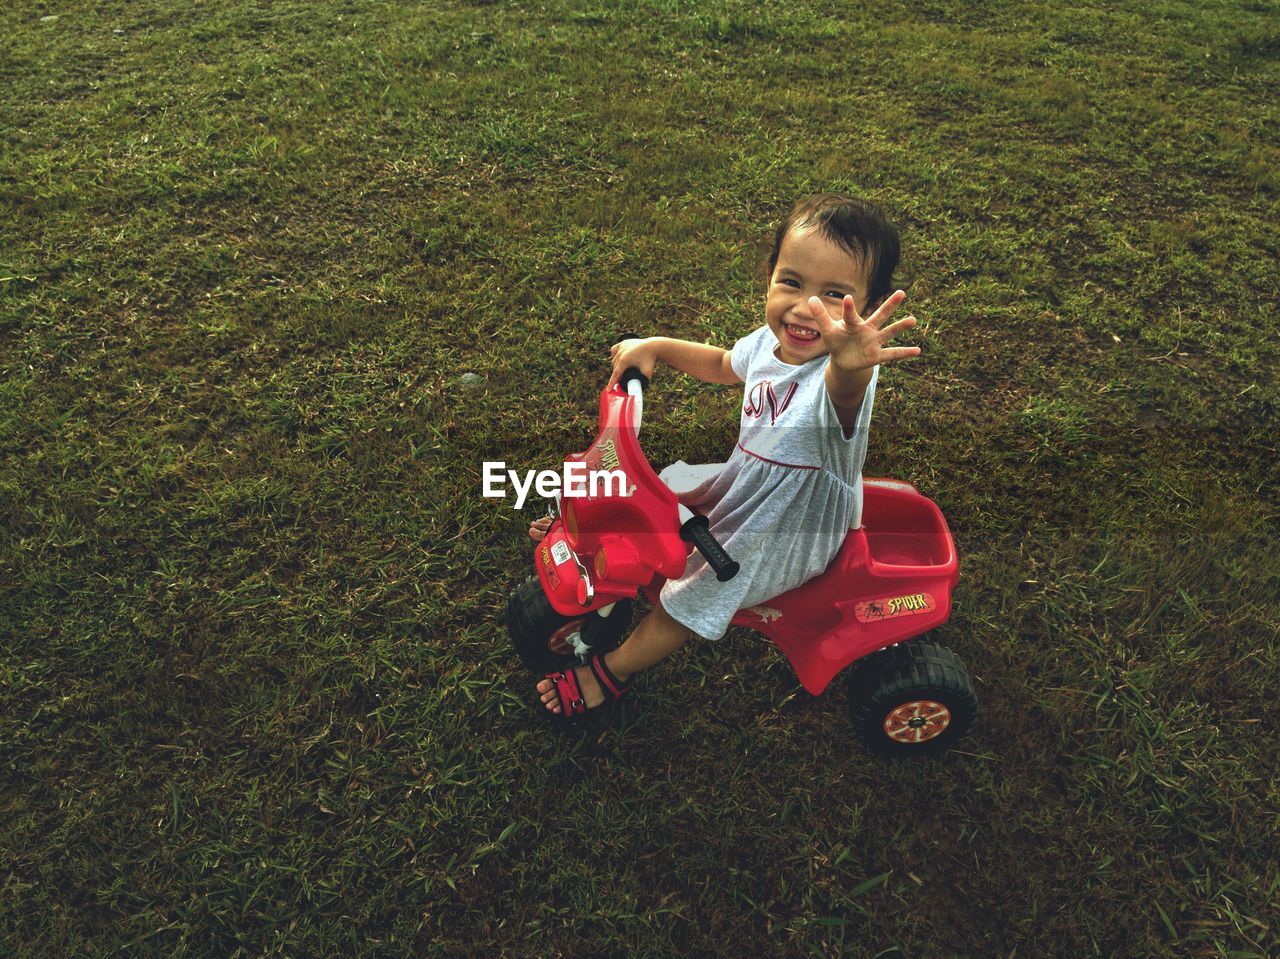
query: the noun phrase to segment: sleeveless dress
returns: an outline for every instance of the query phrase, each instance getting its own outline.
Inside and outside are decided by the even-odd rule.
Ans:
[[[851,525],[859,524],[861,513],[861,478],[878,369],[874,369],[850,436],[845,436],[825,387],[826,355],[799,365],[785,363],[776,356],[777,339],[766,324],[735,343],[730,365],[745,384],[738,442],[728,462],[692,466],[678,460],[659,474],[684,505],[707,516],[713,534],[741,569],[733,579],[721,584],[699,552],[691,553],[682,576],[664,583],[660,602],[673,618],[706,639],[720,639],[737,611],[762,603],[807,581],[825,570],[840,548]]]

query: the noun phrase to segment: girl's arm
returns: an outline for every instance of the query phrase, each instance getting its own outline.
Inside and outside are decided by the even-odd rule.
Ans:
[[[655,366],[659,361],[706,382],[721,384],[733,384],[742,382],[732,369],[730,361],[731,351],[706,344],[664,337],[626,340],[612,347],[613,371],[607,388],[613,386],[628,367],[635,366],[645,375],[651,378]]]
[[[871,380],[874,368],[864,368],[853,371],[844,371],[830,362],[826,370],[825,379],[826,389],[837,414],[837,418],[847,438],[855,426],[858,414],[868,386]]]
[[[845,295],[842,307],[842,317],[838,319],[829,315],[821,300],[815,296],[808,301],[811,313],[830,355],[825,376],[825,384],[840,423],[847,435],[854,427],[857,415],[875,366],[920,355],[920,347],[885,347],[886,343],[895,336],[915,326],[917,321],[913,316],[885,325],[905,297],[905,293],[899,289],[885,299],[865,321],[858,313],[852,296]]]

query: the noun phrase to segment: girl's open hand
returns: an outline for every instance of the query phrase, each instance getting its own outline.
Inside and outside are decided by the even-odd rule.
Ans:
[[[612,346],[611,351],[613,366],[611,377],[605,389],[613,388],[627,368],[635,366],[647,377],[651,379],[657,362],[657,345],[653,338],[641,339],[626,339]]]
[[[822,339],[830,354],[832,365],[843,371],[850,372],[920,355],[920,347],[884,347],[889,340],[917,324],[913,315],[888,325],[884,325],[905,298],[903,290],[896,290],[865,320],[858,315],[853,296],[847,294],[842,301],[842,318],[833,318],[817,296],[810,297],[808,305]]]

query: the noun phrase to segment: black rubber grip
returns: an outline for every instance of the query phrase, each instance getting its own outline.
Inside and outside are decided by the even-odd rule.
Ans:
[[[724,582],[734,577],[740,569],[739,564],[731,559],[710,532],[706,516],[694,515],[681,526],[681,537],[694,545],[703,556],[716,574],[718,581]]]
[[[632,379],[640,382],[642,389],[647,390],[651,380],[635,367],[628,367],[619,378],[619,386],[624,392]],[[615,345],[629,339],[640,339],[639,335],[629,332],[623,332],[615,341]]]

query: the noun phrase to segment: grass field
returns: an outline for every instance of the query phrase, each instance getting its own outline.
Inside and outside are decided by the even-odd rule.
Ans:
[[[1273,1],[1084,3],[593,0],[508,3],[14,2],[0,18],[0,849],[0,953],[18,956],[437,956],[1280,957],[1280,469],[1276,446],[1280,140],[1280,19]],[[905,284],[923,356],[882,376],[866,472],[911,480],[946,511],[962,560],[952,618],[935,636],[966,658],[983,706],[977,729],[944,760],[885,765],[854,746],[838,687],[812,699],[774,648],[750,632],[688,647],[641,678],[634,703],[583,739],[559,738],[540,722],[500,620],[507,594],[530,568],[525,512],[481,497],[481,461],[542,468],[585,444],[612,337],[624,328],[729,344],[762,322],[764,239],[792,199],[829,188],[877,198],[903,225]],[[736,435],[736,395],[661,371],[645,413],[652,462],[722,460]]]

